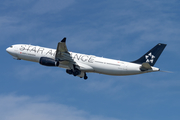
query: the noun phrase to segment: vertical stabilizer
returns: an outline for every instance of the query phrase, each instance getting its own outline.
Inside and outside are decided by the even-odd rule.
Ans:
[[[145,54],[140,58],[138,60],[131,62],[134,63],[140,64],[144,63],[148,63],[152,66],[154,66],[154,65],[163,51],[166,46],[166,44],[165,44],[160,43],[158,44],[153,48]]]

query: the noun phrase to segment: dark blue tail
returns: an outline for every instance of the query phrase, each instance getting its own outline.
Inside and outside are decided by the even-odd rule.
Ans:
[[[166,44],[158,43],[160,44],[158,44],[144,55],[140,58],[138,60],[131,62],[134,63],[141,64],[147,62],[145,63],[149,63],[151,66],[155,66],[154,65],[158,59],[162,52],[166,46]]]

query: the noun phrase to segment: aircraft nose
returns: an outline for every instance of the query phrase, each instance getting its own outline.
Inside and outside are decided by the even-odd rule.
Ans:
[[[13,51],[12,50],[9,46],[6,50],[9,54]]]
[[[9,46],[6,50],[9,54]]]

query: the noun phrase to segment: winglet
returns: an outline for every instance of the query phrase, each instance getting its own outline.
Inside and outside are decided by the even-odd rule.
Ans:
[[[60,41],[62,42],[66,42],[66,37],[65,37]]]

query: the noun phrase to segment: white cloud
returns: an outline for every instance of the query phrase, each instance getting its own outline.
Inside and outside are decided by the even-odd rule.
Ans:
[[[49,13],[53,14],[51,13],[56,13],[72,4],[73,2],[74,4],[74,0],[65,0],[67,1],[61,0],[40,0],[33,6],[32,10],[33,12],[39,14]]]
[[[92,115],[89,113],[70,106],[65,105],[57,103],[52,103],[42,99],[42,100],[38,98],[34,98],[27,96],[6,95],[1,95],[0,98],[0,114],[1,112],[0,119],[3,120],[60,120],[58,119],[67,120],[117,120],[119,119],[110,118],[102,116],[96,115]]]
[[[96,75],[96,80],[92,80],[94,79],[92,78],[89,79],[93,79],[88,82],[84,84],[79,87],[80,89],[87,92],[87,93],[91,92],[93,93],[100,92],[100,93],[102,92],[106,94],[115,95],[113,94],[120,92],[123,87],[123,85],[119,84],[120,83],[116,81],[117,77],[115,80],[115,77],[111,76],[111,79],[108,79],[107,76]],[[98,80],[97,77],[100,78],[102,78]],[[95,74],[97,73],[92,73]],[[106,76],[106,80],[105,78]],[[103,79],[105,80],[102,80]],[[104,92],[105,91],[107,92]]]
[[[30,80],[32,81],[33,79],[37,79],[37,77],[40,81],[41,80],[45,77],[44,76],[53,78],[60,77],[58,76],[64,74],[63,76],[67,75],[66,74],[65,69],[60,68],[56,67],[51,67],[43,66],[38,63],[33,63],[35,62],[30,63],[31,62],[27,61],[28,63],[28,65],[25,60],[24,62],[23,60],[18,62],[21,62],[17,65],[15,65],[14,69],[15,77],[21,80]],[[61,81],[62,79],[63,78],[65,78],[61,76]],[[26,65],[23,65],[24,64]]]
[[[2,45],[8,42],[15,43],[20,43],[21,40],[21,43],[25,41],[34,41],[34,39],[29,40],[29,38],[32,36],[25,36],[31,31],[32,33],[32,29],[37,29],[35,28],[39,25],[36,23],[26,23],[26,21],[25,21],[21,18],[16,17],[12,16],[0,16],[0,27],[1,35],[0,37],[1,41],[0,45]],[[21,39],[24,37],[25,37],[25,39]]]

